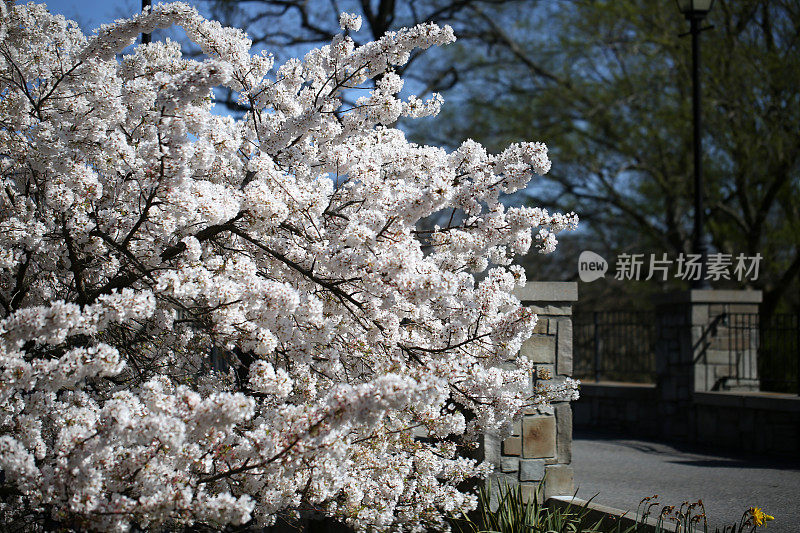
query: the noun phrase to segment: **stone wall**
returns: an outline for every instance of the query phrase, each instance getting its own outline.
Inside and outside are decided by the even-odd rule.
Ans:
[[[679,378],[673,383],[664,383],[665,387],[687,387],[693,391],[730,390],[758,390],[759,386],[757,370],[758,326],[757,321],[758,307],[762,300],[762,291],[716,290],[691,290],[660,295],[656,300],[657,358],[659,379],[665,376]],[[685,376],[676,371],[679,365],[687,372]]]
[[[729,313],[758,313],[758,305],[762,300],[762,293],[758,291],[716,290],[688,290],[660,295],[655,301],[656,317],[656,362],[658,402],[658,417],[664,433],[674,439],[694,441],[696,428],[695,411],[692,407],[693,392],[702,392],[721,389],[723,385],[741,390],[758,390],[757,372],[753,372],[757,358],[757,344],[749,343],[732,365],[729,354],[722,356],[724,346],[730,347],[731,333],[727,320]]]
[[[512,436],[502,441],[495,435],[486,435],[484,443],[485,458],[495,464],[496,472],[491,481],[495,488],[501,483],[519,483],[525,496],[531,499],[539,482],[545,478],[544,499],[557,495],[571,495],[573,491],[573,472],[571,464],[572,424],[572,410],[569,401],[553,402],[550,409],[533,409],[525,412],[515,426]],[[537,313],[538,319],[533,336],[523,344],[519,357],[529,357],[537,366],[537,376],[533,377],[531,387],[540,377],[550,376],[551,380],[560,381],[572,375],[572,303],[577,300],[577,282],[530,282],[516,293],[524,305]]]
[[[661,427],[657,413],[658,394],[654,384],[603,382],[596,383],[582,382],[580,392],[580,398],[572,404],[575,427],[607,430],[635,434],[642,437],[660,437]]]
[[[694,406],[696,423],[695,438],[696,443],[725,449],[734,446],[739,450],[761,454],[797,457],[800,452],[800,397],[787,394],[755,393],[749,392],[699,392],[694,395]]]
[[[659,396],[655,386],[630,383],[601,383],[582,383],[580,399],[572,404],[575,428],[609,430],[642,438],[652,438],[670,441],[683,440],[695,444],[733,452],[749,452],[775,456],[797,457],[800,452],[800,397],[788,394],[722,391],[696,392],[691,395],[687,409],[682,414],[691,427],[687,427],[683,438],[670,432],[667,425],[657,416]]]

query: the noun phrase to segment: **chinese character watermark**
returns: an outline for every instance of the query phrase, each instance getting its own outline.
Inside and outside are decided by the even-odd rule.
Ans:
[[[753,281],[758,280],[760,263],[762,259],[760,252],[752,256],[718,253],[709,254],[703,266],[702,255],[680,253],[673,261],[665,252],[659,256],[655,254],[633,254],[621,253],[616,259],[614,276],[615,280],[652,280],[667,281],[672,272],[672,278],[689,281],[700,280],[703,275],[705,280],[716,281],[724,280]],[[608,263],[602,256],[591,251],[584,251],[579,255],[578,266],[579,279],[584,282],[590,282],[605,276],[609,267]]]

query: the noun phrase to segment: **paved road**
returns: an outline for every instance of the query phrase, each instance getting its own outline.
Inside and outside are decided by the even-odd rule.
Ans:
[[[634,512],[643,497],[658,494],[662,503],[679,505],[682,501],[703,499],[710,525],[720,527],[738,520],[744,510],[751,506],[761,507],[776,518],[764,531],[768,533],[800,533],[800,456],[797,461],[776,459],[772,460],[742,455],[715,455],[710,450],[649,442],[599,433],[576,431],[573,444],[573,461],[578,498],[588,499],[598,493],[595,502]]]

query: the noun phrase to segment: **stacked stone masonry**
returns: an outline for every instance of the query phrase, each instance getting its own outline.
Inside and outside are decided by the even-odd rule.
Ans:
[[[751,331],[741,322],[750,316],[756,317],[762,296],[760,291],[692,290],[661,295],[656,302],[656,339],[657,387],[659,398],[658,415],[665,433],[677,439],[694,440],[696,429],[695,413],[692,407],[693,393],[721,390],[758,390],[757,359],[757,340],[753,335],[757,329]]]
[[[573,495],[573,472],[571,464],[572,426],[572,410],[569,401],[555,402],[548,409],[532,409],[523,413],[522,418],[515,423],[512,435],[501,442],[497,436],[485,435],[485,459],[494,463],[496,472],[491,480],[494,490],[501,484],[519,484],[525,498],[533,498],[540,481],[545,480],[543,498],[558,495]],[[573,352],[572,347],[572,304],[577,298],[577,284],[565,282],[530,282],[516,294],[523,304],[538,315],[538,320],[532,337],[522,345],[519,357],[526,357],[536,364],[537,374],[532,376],[531,387],[539,380],[561,381],[572,375]]]

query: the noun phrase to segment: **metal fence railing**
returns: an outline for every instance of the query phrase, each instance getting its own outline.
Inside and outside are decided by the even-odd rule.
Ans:
[[[625,311],[594,311],[576,315],[574,319],[574,375],[580,379],[638,382],[655,382],[655,315],[651,312]]]
[[[764,316],[757,313],[722,313],[712,322],[709,329],[708,352],[722,357],[728,372],[728,376],[722,376],[723,388],[742,383],[757,383],[759,390],[769,392],[800,393],[800,315],[783,313]]]
[[[761,391],[796,393],[800,396],[800,314],[794,313],[783,313],[760,318],[759,327],[758,373]]]
[[[730,313],[724,312],[713,317],[709,324],[703,328],[702,338],[699,343],[702,347],[694,361],[711,365],[708,386],[712,386],[712,390],[723,390],[743,388],[747,390],[757,390],[759,386],[758,381],[758,359],[760,339],[761,339],[759,313]]]
[[[713,355],[718,363],[724,362],[729,376],[722,376],[722,380],[730,385],[757,381],[761,391],[800,394],[800,314],[774,314],[766,318],[756,313],[724,313],[713,320],[705,334],[708,343],[706,357]],[[599,381],[656,382],[655,350],[656,336],[655,313],[632,311],[594,311],[576,314],[574,318],[574,374],[578,379]]]

